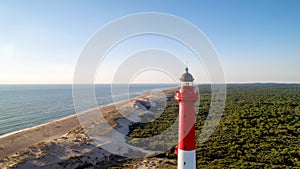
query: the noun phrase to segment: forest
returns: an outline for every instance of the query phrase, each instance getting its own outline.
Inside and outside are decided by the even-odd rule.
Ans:
[[[217,128],[207,141],[203,143],[197,142],[196,156],[197,158],[197,168],[300,168],[300,84],[227,84],[226,102],[224,112]],[[173,154],[177,139],[177,128],[167,131],[167,130],[176,120],[178,116],[178,104],[176,99],[172,98],[167,104],[162,114],[160,114],[148,123],[135,123],[130,126],[127,143],[144,148],[150,148],[153,150],[159,150],[165,148],[160,146],[167,143],[162,139],[156,139],[145,143],[139,142],[139,138],[143,138],[152,137],[161,133],[165,132],[170,134],[167,151],[161,154],[155,156],[159,158],[175,159],[178,157]],[[211,103],[211,94],[210,85],[199,85],[200,103],[196,108],[199,110],[195,120],[196,134],[196,138],[201,134],[201,130],[208,114]],[[152,118],[146,114],[142,114],[143,118]],[[124,168],[127,164],[121,164]]]

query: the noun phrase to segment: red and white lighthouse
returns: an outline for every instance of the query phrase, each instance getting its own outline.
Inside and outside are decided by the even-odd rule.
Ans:
[[[177,91],[175,97],[177,101],[178,99],[179,105],[179,127],[178,140],[178,144],[176,149],[178,157],[178,169],[196,169],[196,154],[195,147],[196,149],[195,138],[195,128],[194,124],[195,118],[195,110],[194,112],[195,103],[198,99],[198,93],[194,91],[193,83],[194,77],[188,72],[188,68],[186,68],[186,73],[184,73],[180,79],[181,83],[182,81],[179,91]]]

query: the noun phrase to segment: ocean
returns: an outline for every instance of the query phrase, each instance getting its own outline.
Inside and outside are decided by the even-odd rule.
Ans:
[[[0,136],[9,133],[23,129],[35,126],[65,117],[76,113],[73,106],[72,89],[72,85],[0,85]],[[129,86],[129,94],[121,90],[117,93],[119,100],[128,98],[133,98],[140,95],[141,93],[158,89],[163,89],[177,87],[177,84],[134,84]],[[105,105],[113,102],[111,94],[111,85],[103,84],[97,84],[95,87],[95,92],[98,106]],[[96,107],[87,107],[84,109],[90,109]],[[125,86],[119,85],[122,89]]]

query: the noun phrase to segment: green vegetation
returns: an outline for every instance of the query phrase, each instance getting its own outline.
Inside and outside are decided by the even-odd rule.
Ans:
[[[212,136],[203,144],[197,143],[197,166],[200,168],[300,168],[300,85],[274,84],[241,84],[237,85],[227,85],[227,96],[226,105],[223,116],[217,128]],[[131,126],[129,135],[133,139],[127,139],[128,143],[138,145],[134,138],[147,137],[157,135],[168,128],[175,122],[178,114],[178,106],[177,101],[173,99],[167,104],[167,108],[159,118],[148,123],[138,123]],[[196,122],[196,134],[198,137],[209,110],[210,102],[210,86],[200,86],[201,102]],[[149,143],[153,149],[159,149],[160,139]],[[176,158],[171,149],[160,156],[165,156],[171,158]],[[175,143],[170,143],[173,147]],[[177,137],[174,132],[174,137]]]
[[[228,85],[227,101],[223,117],[217,129],[207,142],[197,145],[197,161],[198,165],[214,168],[217,166],[221,168],[225,167],[266,168],[300,167],[300,117],[297,113],[297,109],[300,105],[300,85],[285,85],[267,84],[263,85],[258,84],[254,85]],[[201,130],[205,116],[203,116],[207,110],[209,103],[200,105],[200,116],[197,121],[197,131]]]

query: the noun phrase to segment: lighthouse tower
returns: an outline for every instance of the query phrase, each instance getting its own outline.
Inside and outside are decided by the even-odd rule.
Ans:
[[[186,73],[184,73],[180,79],[181,83],[180,90],[176,92],[176,96],[174,97],[178,100],[179,104],[179,123],[178,144],[176,150],[177,150],[178,160],[178,169],[196,169],[196,156],[195,145],[196,147],[195,140],[195,128],[194,124],[195,118],[195,113],[194,111],[195,103],[198,99],[198,93],[194,91],[193,83],[194,77],[188,72],[188,68],[186,68]]]

